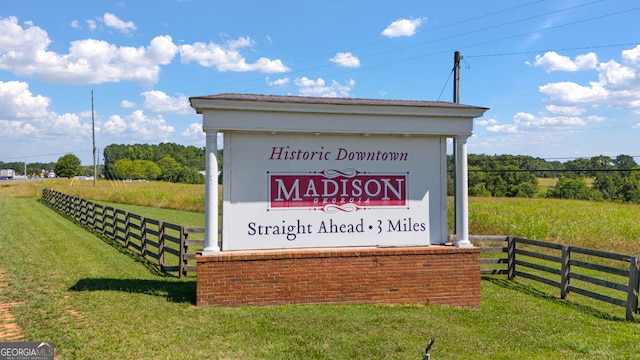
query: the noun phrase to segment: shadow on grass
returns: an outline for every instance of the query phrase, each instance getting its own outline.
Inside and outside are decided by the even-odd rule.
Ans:
[[[574,310],[605,320],[612,321],[619,321],[623,322],[626,321],[624,318],[612,315],[594,308],[566,300],[561,299],[552,295],[537,289],[529,285],[522,284],[515,281],[502,278],[498,278],[490,276],[482,276],[482,280],[490,282],[506,289],[517,291],[533,296],[537,298],[544,299]]]
[[[94,278],[88,278],[80,280],[68,289],[72,291],[117,291],[129,293],[136,293],[162,297],[166,298],[168,302],[183,303],[190,303],[195,305],[196,301],[196,281],[171,281],[155,280],[131,279]]]

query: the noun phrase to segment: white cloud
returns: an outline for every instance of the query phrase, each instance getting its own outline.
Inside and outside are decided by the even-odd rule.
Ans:
[[[123,81],[127,80],[148,84],[157,82],[161,65],[169,64],[177,52],[177,47],[169,36],[159,36],[153,39],[148,47],[119,47],[101,40],[89,39],[75,41],[71,43],[68,54],[59,54],[46,50],[51,42],[46,32],[38,27],[28,25],[24,28],[17,24],[17,17],[0,19],[0,69],[22,76],[32,76],[38,79],[56,83],[76,84],[81,85]]]
[[[549,130],[567,130],[585,126],[590,122],[603,121],[604,118],[597,116],[590,116],[583,118],[576,116],[536,116],[532,114],[523,112],[518,112],[513,118],[513,123],[507,124],[498,124],[497,121],[487,121],[487,131],[494,133],[501,133],[510,134],[523,133],[528,131]],[[569,112],[569,108],[563,110]]]
[[[606,118],[601,116],[596,115],[592,115],[590,116],[589,116],[585,119],[589,122],[602,122],[606,120]]]
[[[578,117],[559,116],[551,117],[537,117],[531,114],[520,112],[514,116],[514,125],[520,128],[531,128],[535,129],[552,127],[557,128],[565,128],[569,127],[582,126],[586,125],[586,121]]]
[[[181,61],[184,63],[196,62],[202,66],[209,67],[214,67],[219,71],[226,71],[245,72],[256,71],[266,73],[281,73],[291,71],[288,67],[283,64],[281,60],[277,59],[274,60],[263,57],[260,58],[253,63],[249,63],[238,50],[243,48],[252,47],[255,43],[249,38],[242,37],[235,40],[230,40],[221,45],[211,42],[207,44],[200,42],[180,46]]]
[[[75,29],[79,29],[81,28],[80,24],[78,20],[73,20],[70,24],[71,27]]]
[[[345,85],[343,85],[333,80],[329,86],[325,83],[324,79],[320,78],[314,80],[304,77],[300,78],[296,78],[294,82],[299,88],[300,95],[309,96],[332,97],[348,97],[355,84],[355,80],[352,79],[347,81]]]
[[[87,25],[90,30],[93,31],[97,28],[97,22],[94,20],[86,20]]]
[[[475,123],[480,126],[494,125],[498,123],[498,121],[494,119],[488,119],[484,120],[475,120]]]
[[[551,102],[563,104],[572,104],[591,103],[601,101],[607,98],[609,93],[607,90],[597,83],[591,83],[590,87],[582,86],[573,82],[559,82],[555,83],[550,83],[539,87],[539,90],[551,98]]]
[[[595,69],[598,63],[597,55],[593,52],[586,54],[576,56],[573,61],[569,57],[560,55],[557,53],[552,51],[546,53],[542,56],[538,55],[535,58],[534,66],[542,66],[547,72],[558,71],[576,72],[577,71]]]
[[[639,45],[635,47],[635,48],[622,51],[622,56],[623,62],[633,66],[637,66],[640,65],[640,45]]]
[[[126,108],[132,108],[136,107],[136,103],[132,102],[128,100],[123,100],[120,105],[121,107]]]
[[[49,113],[48,107],[50,103],[50,99],[39,95],[34,96],[29,89],[29,85],[24,82],[13,81],[5,82],[0,81],[0,119],[31,119],[46,118]]]
[[[50,100],[40,95],[32,95],[27,83],[14,81],[6,82],[0,82],[0,133],[17,138],[28,136],[34,140],[53,137],[57,135],[64,135],[65,141],[84,138],[91,134],[91,121],[84,121],[81,115],[67,113],[59,115],[49,109]]]
[[[631,86],[634,86],[638,79],[638,74],[635,72],[640,69],[634,69],[630,67],[621,65],[613,60],[611,60],[605,63],[601,63],[598,67],[599,75],[599,84],[612,89],[627,89]]]
[[[118,115],[112,115],[109,119],[109,120],[104,123],[104,128],[106,132],[106,133],[115,135],[124,133],[127,128],[127,126],[124,120]]]
[[[498,124],[487,127],[487,131],[495,133],[517,133],[518,131],[517,127],[515,125],[511,124]]]
[[[339,52],[335,56],[329,60],[341,67],[357,68],[360,67],[360,62],[358,58],[349,52]]]
[[[267,76],[266,81],[269,86],[284,86],[289,84],[290,82],[290,78],[286,77],[284,78],[278,79],[271,81],[269,77],[268,78]]]
[[[426,22],[427,18],[418,18],[416,19],[400,19],[393,22],[384,30],[382,31],[381,35],[389,38],[393,38],[405,36],[413,36],[416,32],[417,28],[424,22]]]
[[[193,141],[202,142],[206,141],[205,140],[205,134],[203,130],[203,126],[202,123],[191,123],[181,134],[182,136],[189,139]]]
[[[550,83],[539,87],[540,91],[550,97],[546,101],[553,106],[568,107],[574,107],[578,105],[590,105],[594,107],[612,107],[632,110],[640,113],[640,45],[634,48],[622,51],[621,57],[622,63],[612,60],[598,64],[595,69],[599,72],[597,80],[590,81],[587,86],[572,82],[562,82]]]
[[[190,105],[188,98],[183,94],[178,94],[176,98],[168,96],[165,92],[154,90],[156,91],[148,91],[141,93],[145,98],[144,107],[155,113],[165,113],[188,114],[193,113],[193,110]]]
[[[26,123],[22,121],[18,121],[0,120],[0,133],[7,137],[16,138],[21,138],[30,136],[36,133],[36,129],[32,124]]]
[[[556,115],[577,116],[583,114],[585,111],[585,109],[577,108],[579,107],[569,106],[568,106],[547,105],[546,108],[549,112]]]
[[[67,136],[67,135],[83,137],[91,136],[92,130],[92,125],[88,122],[83,123],[77,114],[67,113],[62,115],[52,116],[46,127],[46,134],[42,135],[49,136],[62,135]],[[96,132],[100,131],[96,128]]]
[[[125,34],[130,34],[130,31],[137,29],[134,23],[130,21],[125,22],[119,18],[115,15],[110,13],[105,13],[100,21],[104,22],[107,27],[113,28]]]
[[[131,114],[123,118],[118,115],[112,115],[104,124],[105,133],[112,135],[117,135],[119,139],[126,139],[134,141],[157,142],[167,141],[169,135],[175,131],[173,127],[167,124],[164,118],[159,115],[154,118],[147,117],[142,110],[136,110]]]

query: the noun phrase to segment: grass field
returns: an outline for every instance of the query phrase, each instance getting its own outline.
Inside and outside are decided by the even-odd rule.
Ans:
[[[144,262],[94,236],[37,201],[42,186],[54,187],[57,191],[68,192],[64,184],[37,185],[0,187],[0,270],[8,286],[0,288],[0,303],[14,303],[10,310],[23,332],[23,341],[53,341],[59,359],[422,359],[423,350],[432,335],[436,338],[431,359],[625,359],[640,358],[640,323],[624,321],[624,311],[588,301],[562,301],[544,291],[544,287],[520,279],[510,282],[501,277],[484,277],[482,283],[481,310],[465,310],[442,307],[387,306],[298,306],[219,308],[195,308],[195,282],[194,278],[178,279],[157,273]],[[470,226],[472,234],[513,235],[640,255],[640,206],[536,199],[474,199],[470,201]],[[178,212],[146,207],[126,209],[150,217],[177,216]],[[147,184],[178,196],[191,190],[168,184]],[[130,200],[138,194],[148,194],[142,184],[126,185],[133,195],[119,195]],[[183,212],[181,221],[197,223],[203,216],[197,211]],[[99,184],[100,188],[113,185]]]

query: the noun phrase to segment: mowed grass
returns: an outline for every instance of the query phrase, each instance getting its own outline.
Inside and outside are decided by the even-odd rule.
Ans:
[[[19,302],[10,309],[24,331],[24,341],[54,341],[58,358],[66,359],[422,359],[424,348],[432,335],[437,339],[431,354],[434,359],[589,359],[636,359],[640,353],[640,323],[624,321],[624,310],[608,309],[559,299],[532,283],[519,280],[508,281],[502,277],[483,277],[481,310],[466,310],[442,307],[395,306],[292,306],[225,308],[195,308],[195,280],[169,277],[156,272],[143,261],[96,237],[40,203],[33,196],[18,197],[18,186],[0,188],[0,267],[9,286],[0,291],[0,303]],[[639,254],[636,250],[640,239],[636,223],[640,217],[638,206],[613,204],[516,199],[476,199],[470,202],[470,233],[511,235],[578,244],[596,237],[594,244],[611,251]],[[609,240],[619,238],[636,245],[620,244],[620,249],[606,245]],[[163,211],[153,209],[159,217]],[[194,211],[191,216],[202,216]]]

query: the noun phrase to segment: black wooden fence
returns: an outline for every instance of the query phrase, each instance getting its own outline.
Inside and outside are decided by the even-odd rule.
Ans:
[[[510,279],[520,276],[558,288],[563,300],[570,292],[626,308],[626,318],[631,321],[638,308],[638,298],[640,257],[626,255],[515,237],[495,236],[470,236],[470,240],[482,248],[481,269],[482,274],[506,275]],[[204,229],[186,227],[148,218],[48,189],[44,189],[42,199],[44,203],[103,236],[120,243],[125,247],[156,263],[159,269],[165,272],[174,272],[181,276],[196,272],[195,259],[196,251],[202,249]]]
[[[99,204],[50,189],[43,189],[42,202],[61,213],[65,214],[78,223],[94,231],[102,236],[118,242],[126,248],[136,252],[146,259],[156,263],[159,269],[164,272],[175,273],[179,276],[187,275],[196,271],[195,258],[196,251],[202,249],[204,242],[203,237],[204,229],[180,226],[167,222],[148,218],[122,210]]]
[[[638,298],[640,257],[595,250],[560,244],[514,237],[496,236],[470,236],[472,243],[482,246],[483,255],[481,262],[482,274],[505,274],[510,280],[518,276],[537,281],[558,288],[562,299],[566,298],[569,293],[574,293],[625,308],[627,320],[632,320],[638,309]]]

